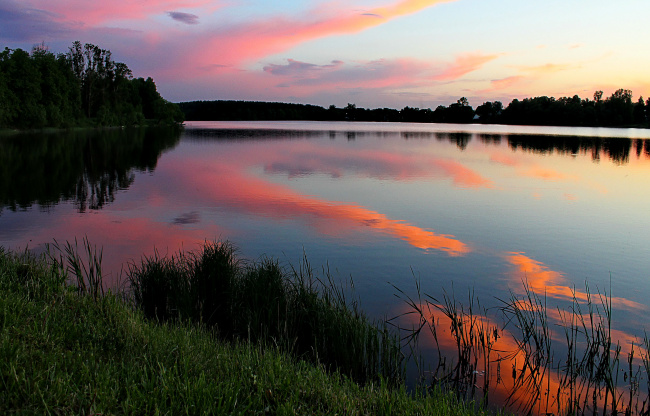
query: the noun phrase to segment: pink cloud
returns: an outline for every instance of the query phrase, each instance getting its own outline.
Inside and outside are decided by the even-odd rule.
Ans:
[[[289,59],[286,65],[271,64],[264,67],[264,71],[279,78],[277,86],[286,87],[291,87],[294,94],[302,95],[313,94],[320,91],[343,89],[389,89],[421,87],[429,85],[434,81],[443,80],[452,80],[480,67],[484,63],[494,59],[497,55],[485,55],[477,53],[469,55],[461,55],[453,62],[441,70],[439,64],[411,58],[389,59],[382,59],[373,61],[348,63],[337,60],[327,65],[318,65]]]
[[[264,71],[273,75],[303,77],[323,71],[334,70],[342,66],[343,62],[338,60],[332,61],[330,65],[318,65],[299,61],[291,59],[288,59],[288,65],[283,65],[269,64],[263,68]]]
[[[494,153],[490,155],[490,161],[504,165],[509,166],[518,166],[520,163],[520,161],[514,157],[509,155],[507,155],[500,153]]]
[[[135,19],[141,19],[158,14],[164,14],[169,10],[188,9],[207,6],[215,2],[208,0],[113,0],[109,2],[101,1],[75,0],[60,1],[44,0],[29,0],[25,2],[35,9],[46,10],[59,16],[57,20],[82,22],[88,27],[100,25],[112,20]]]
[[[516,167],[519,174],[548,181],[579,181],[580,177],[573,175],[568,175],[557,170],[556,169],[544,167],[536,164],[532,164],[525,160],[519,159],[513,156],[500,153],[494,153],[490,155],[490,161],[512,167]]]
[[[440,234],[403,221],[391,219],[385,215],[364,207],[352,204],[324,200],[296,192],[287,187],[252,177],[242,172],[241,166],[215,165],[211,159],[206,165],[198,164],[191,167],[185,166],[180,174],[170,180],[167,186],[171,189],[179,187],[174,194],[177,198],[185,196],[198,201],[203,200],[206,204],[253,214],[273,217],[279,220],[302,218],[323,234],[342,237],[354,230],[369,228],[402,240],[415,247],[425,250],[439,250],[450,256],[461,256],[471,252],[470,247],[452,235]],[[194,187],[187,188],[183,185],[188,181],[190,176]],[[167,166],[175,170],[180,168],[171,163]],[[214,180],[221,177],[228,177],[228,181]]]
[[[285,50],[308,41],[333,35],[356,33],[382,24],[399,17],[415,13],[438,4],[457,0],[402,0],[393,4],[363,12],[341,10],[340,3],[328,3],[320,7],[317,12],[309,12],[308,16],[324,16],[317,20],[299,19],[273,18],[244,25],[225,27],[204,36],[208,38],[189,53],[195,59],[201,59],[203,66],[215,63],[229,65],[238,65]]]
[[[291,72],[294,76],[289,79],[285,78],[281,85],[295,87],[297,91],[301,89],[312,92],[318,90],[337,88],[380,88],[414,86],[420,83],[420,79],[432,70],[431,65],[414,59],[394,59],[348,64],[338,61],[333,65],[313,67],[304,65],[301,71]],[[289,71],[290,65],[276,68],[287,68],[283,71],[273,71],[274,76]]]
[[[567,175],[554,169],[534,165],[527,169],[521,172],[525,175],[549,181],[576,181],[580,179],[573,175]]]
[[[490,93],[490,92],[507,90],[515,86],[527,85],[536,80],[550,74],[568,70],[581,68],[582,64],[565,64],[547,63],[547,64],[532,66],[520,66],[516,67],[519,73],[523,73],[525,75],[518,75],[510,76],[505,78],[492,80],[490,88],[480,91],[482,93]]]
[[[491,87],[486,91],[498,91],[507,89],[515,85],[522,83],[526,78],[522,76],[511,76],[502,79],[492,80],[491,83]]]
[[[455,80],[469,73],[479,69],[487,63],[497,58],[499,55],[496,54],[486,55],[479,52],[464,54],[457,57],[454,63],[450,65],[441,73],[434,77],[435,80],[442,81]]]
[[[359,176],[404,181],[420,178],[451,179],[454,185],[464,188],[494,188],[493,182],[471,169],[458,162],[429,155],[409,154],[403,154],[379,150],[370,151],[365,149],[341,151],[337,149],[322,149],[315,153],[310,145],[303,146],[294,145],[289,149],[283,149],[272,154],[273,162],[265,166],[266,172],[285,173],[290,176],[298,176],[302,174],[323,173],[328,174],[333,177],[342,177],[347,171]],[[246,162],[254,164],[259,162],[252,159]],[[269,156],[268,150],[264,155],[268,160]]]

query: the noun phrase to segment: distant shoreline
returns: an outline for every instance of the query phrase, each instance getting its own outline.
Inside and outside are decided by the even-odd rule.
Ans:
[[[639,128],[650,128],[650,98],[645,104],[641,96],[636,104],[632,100],[632,93],[628,90],[619,90],[606,99],[596,93],[594,100],[585,99],[575,96],[571,98],[535,97],[522,100],[515,99],[506,107],[499,101],[483,103],[474,110],[464,97],[448,106],[438,106],[435,110],[406,107],[400,110],[388,108],[365,109],[352,104],[342,108],[332,105],[327,108],[315,105],[274,102],[222,100],[181,102],[177,103],[187,121],[351,121],[480,124],[524,125],[537,126]]]
[[[195,129],[212,129],[216,128],[233,129],[296,130],[349,132],[351,131],[370,132],[421,133],[462,133],[512,136],[513,135],[524,135],[566,137],[639,139],[650,140],[650,129],[633,127],[596,127],[574,126],[549,126],[467,123],[463,124],[445,123],[387,122],[361,121],[344,121],[296,120],[188,120],[184,123],[185,127]],[[220,123],[219,127],[215,127],[215,123]]]

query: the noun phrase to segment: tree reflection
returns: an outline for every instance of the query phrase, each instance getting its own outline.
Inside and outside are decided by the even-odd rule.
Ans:
[[[158,159],[163,151],[176,145],[180,138],[180,128],[152,128],[70,131],[47,134],[37,133],[11,135],[0,139],[0,210],[4,207],[14,210],[24,210],[37,203],[43,209],[65,201],[72,201],[79,212],[100,209],[114,201],[117,192],[128,188],[135,181],[135,171],[151,172],[155,169]]]
[[[618,164],[623,164],[628,163],[633,142],[632,139],[622,138],[609,138],[562,136],[523,135],[510,135],[508,138],[509,147],[514,150],[523,150],[543,154],[549,154],[553,153],[565,155],[575,155],[580,153],[591,154],[592,160],[596,161],[600,160],[601,155],[606,155],[609,159]],[[648,148],[648,141],[644,139],[645,145],[642,144],[640,138],[634,141],[636,148],[637,155],[640,155],[640,147]]]

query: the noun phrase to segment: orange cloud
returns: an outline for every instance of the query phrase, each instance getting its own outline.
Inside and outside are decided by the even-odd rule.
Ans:
[[[526,79],[522,76],[511,76],[506,78],[494,80],[491,81],[491,87],[488,89],[481,92],[488,92],[504,90],[509,88],[520,83]]]
[[[454,80],[463,76],[480,68],[487,63],[497,58],[499,55],[494,54],[490,55],[485,55],[479,52],[461,55],[456,58],[455,62],[442,72],[434,77],[435,80],[442,81]]]
[[[512,156],[499,153],[492,153],[490,156],[490,161],[501,164],[506,166],[517,167],[518,172],[523,175],[548,181],[578,181],[581,179],[578,176],[565,174],[554,169],[548,168],[533,164],[526,167],[522,161]]]
[[[370,228],[398,238],[418,248],[426,250],[430,249],[442,251],[451,256],[465,255],[471,251],[468,246],[451,235],[439,234],[402,221],[390,219],[382,214],[360,206],[343,203],[326,201],[298,193],[286,187],[244,175],[238,168],[234,170],[230,167],[197,166],[191,168],[186,166],[182,169],[183,175],[193,178],[179,183],[194,183],[197,189],[178,189],[177,194],[184,195],[192,193],[189,197],[198,200],[205,200],[213,206],[229,207],[244,212],[281,219],[285,218],[304,217],[323,232],[333,235],[342,235],[354,228]],[[228,178],[227,182],[218,178]]]
[[[277,219],[300,217],[323,233],[338,236],[349,234],[351,230],[367,228],[398,238],[420,249],[441,251],[451,256],[459,256],[469,253],[471,249],[467,244],[450,235],[436,233],[401,220],[391,219],[380,213],[355,204],[329,201],[299,193],[287,187],[254,177],[247,173],[253,168],[262,165],[266,172],[293,175],[321,173],[337,176],[348,174],[396,180],[408,180],[414,177],[427,177],[450,178],[459,186],[470,187],[490,186],[491,182],[456,162],[418,154],[402,154],[391,151],[370,151],[361,149],[355,151],[326,148],[318,152],[313,151],[314,144],[308,141],[298,141],[286,146],[277,145],[249,148],[234,155],[223,153],[215,160],[214,156],[198,157],[200,161],[191,166],[181,166],[182,161],[167,160],[167,170],[183,173],[171,175],[166,182],[167,192],[174,195],[177,200],[195,200],[206,206],[215,206]],[[188,188],[185,183],[194,183],[193,187]]]
[[[581,378],[571,379],[562,369],[567,367],[551,361],[547,369],[544,362],[538,363],[534,354],[529,356],[521,347],[528,344],[499,323],[500,319],[491,316],[457,313],[455,326],[444,310],[444,306],[435,303],[423,302],[418,305],[424,316],[414,313],[410,306],[405,305],[398,310],[396,323],[403,328],[418,328],[423,317],[426,326],[420,333],[418,344],[420,353],[439,350],[447,365],[447,371],[459,371],[454,365],[458,363],[459,343],[461,349],[471,348],[467,355],[473,366],[467,366],[468,374],[450,373],[435,373],[440,380],[446,376],[475,377],[467,381],[477,390],[477,398],[487,393],[489,402],[498,406],[509,406],[518,413],[543,414],[565,414],[568,402],[577,396],[584,399],[596,397],[598,407],[605,404],[604,395],[593,391],[593,386]],[[644,353],[637,337],[611,328],[610,333],[613,344],[620,343],[623,357],[634,350],[636,365],[643,364],[638,357]],[[549,317],[557,322],[570,322],[570,317],[549,309]],[[547,328],[549,336],[555,341],[565,342],[564,335]],[[628,390],[626,386],[615,387],[616,396],[623,394]],[[524,310],[531,310],[531,304],[522,301],[517,305]],[[553,355],[545,358],[551,360],[562,360]],[[463,311],[461,303],[456,303],[457,311]],[[435,338],[432,332],[429,327],[435,327]],[[585,315],[586,323],[590,317]],[[536,371],[538,364],[542,367]]]
[[[537,375],[537,385],[531,384],[529,377],[532,363],[527,360],[526,354],[522,351],[513,334],[503,328],[496,320],[486,316],[476,315],[460,315],[456,327],[458,331],[454,332],[451,319],[441,310],[441,305],[426,303],[418,305],[424,313],[427,325],[435,325],[435,339],[431,331],[425,330],[420,333],[419,346],[431,350],[439,349],[450,368],[458,361],[458,338],[462,339],[461,348],[465,347],[462,342],[471,342],[471,361],[477,365],[471,368],[471,374],[462,375],[476,378],[471,382],[477,390],[478,397],[489,392],[489,402],[501,406],[509,405],[520,410],[532,405],[533,414],[542,414],[546,411],[557,410],[557,402],[545,408],[545,402],[540,395],[548,388],[553,393],[561,391],[561,378],[555,371]],[[420,324],[418,315],[407,313],[412,311],[406,306],[401,311],[400,325],[406,329]],[[483,346],[491,344],[489,355]],[[435,374],[440,378],[444,378],[445,374]]]
[[[445,172],[453,178],[453,182],[458,186],[463,187],[477,188],[482,187],[489,188],[493,188],[493,183],[492,181],[481,176],[458,162],[449,160],[437,160],[436,164],[442,168]]]
[[[520,164],[519,160],[509,155],[507,155],[500,153],[494,153],[490,155],[490,161],[504,165],[509,166],[517,166]]]
[[[518,281],[525,281],[533,292],[537,294],[559,299],[569,300],[588,301],[588,294],[566,284],[564,274],[550,269],[545,265],[519,252],[512,252],[505,255],[506,260],[516,268],[514,272],[513,277]],[[611,297],[612,305],[632,310],[643,310],[647,309],[645,306],[633,301],[623,298]]]
[[[577,180],[580,179],[575,176],[571,175],[567,175],[556,170],[539,166],[532,166],[521,173],[529,176],[549,181]]]

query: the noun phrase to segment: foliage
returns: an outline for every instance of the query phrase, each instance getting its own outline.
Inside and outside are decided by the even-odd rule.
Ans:
[[[79,125],[113,126],[142,125],[147,120],[166,124],[182,122],[183,116],[177,105],[168,102],[160,96],[152,79],[134,78],[131,71],[126,64],[113,61],[111,52],[88,43],[83,45],[77,40],[69,49],[68,53],[55,55],[43,44],[35,46],[30,54],[18,48],[14,50],[6,48],[0,54],[0,128],[36,129],[46,127],[69,127]]]
[[[339,371],[362,383],[382,379],[392,383],[400,382],[402,377],[402,358],[399,349],[399,340],[384,326],[371,322],[357,307],[356,303],[347,301],[342,290],[334,285],[327,274],[327,282],[319,281],[305,259],[300,269],[285,272],[274,259],[265,259],[257,264],[246,265],[237,259],[233,245],[227,242],[205,243],[199,252],[183,253],[168,259],[157,255],[143,258],[140,265],[132,264],[128,273],[136,305],[150,318],[162,321],[188,320],[216,329],[221,338],[229,340],[242,340],[273,345],[283,351]]]
[[[486,414],[472,403],[463,403],[453,396],[439,391],[410,393],[402,386],[393,388],[381,381],[361,386],[338,373],[328,374],[322,367],[292,358],[273,346],[244,342],[229,343],[218,340],[211,332],[192,324],[177,322],[160,325],[145,319],[142,313],[133,310],[120,296],[109,292],[97,298],[70,288],[65,270],[27,253],[10,253],[0,249],[0,413],[5,414],[249,414],[312,415],[340,414],[353,415],[463,415]]]
[[[548,125],[571,126],[648,127],[650,111],[650,98],[646,103],[641,96],[635,104],[632,100],[632,91],[621,88],[603,101],[603,91],[595,91],[594,100],[580,98],[579,96],[556,98],[546,96],[514,100],[506,107],[499,101],[483,103],[474,110],[465,96],[448,106],[441,105],[432,110],[428,108],[416,108],[407,106],[400,110],[387,108],[367,109],[351,103],[341,109],[333,105],[328,108],[310,105],[237,101],[199,101],[178,103],[187,120],[295,120],[405,122],[438,123],[470,123],[474,122],[495,124]]]
[[[75,129],[68,131],[53,131],[45,134],[38,132],[21,132],[0,137],[0,206],[13,210],[25,209],[36,203],[44,208],[62,201],[72,201],[79,212],[100,209],[113,201],[117,192],[127,188],[132,184],[136,171],[153,171],[162,152],[176,145],[180,138],[180,128],[174,126],[133,127],[122,129]]]

